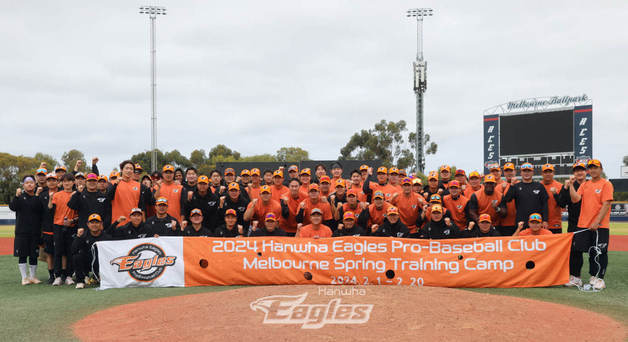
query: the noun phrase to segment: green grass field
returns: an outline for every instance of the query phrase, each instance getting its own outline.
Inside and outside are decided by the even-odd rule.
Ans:
[[[20,285],[16,259],[11,256],[0,256],[0,324],[3,328],[2,340],[13,341],[48,340],[66,341],[75,339],[70,328],[72,324],[86,315],[111,306],[155,298],[227,290],[238,287],[155,288],[135,288],[100,291],[93,288],[77,290],[69,286],[53,287],[45,284],[24,286]],[[468,289],[472,291],[509,296],[522,297],[569,305],[605,314],[628,326],[628,252],[609,252],[609,271],[606,277],[607,289],[598,293],[586,293],[573,288],[554,287],[548,288],[475,289]],[[39,279],[47,279],[47,272],[45,264],[40,262],[38,272]],[[628,235],[628,224],[610,227],[615,231],[622,230]],[[588,262],[585,256],[585,265],[582,270],[583,278],[588,279]],[[12,232],[12,228],[2,228],[0,234],[8,232]]]

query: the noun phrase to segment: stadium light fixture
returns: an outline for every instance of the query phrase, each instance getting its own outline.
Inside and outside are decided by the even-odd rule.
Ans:
[[[151,172],[157,171],[156,160],[156,86],[156,59],[155,36],[155,20],[158,15],[166,15],[166,8],[157,6],[141,6],[139,13],[148,15],[150,19],[150,37],[151,69]]]
[[[424,145],[423,108],[423,95],[426,90],[426,69],[427,63],[423,57],[423,21],[424,17],[433,16],[433,10],[430,8],[416,8],[407,10],[406,17],[411,18],[416,18],[417,26],[417,38],[416,59],[413,63],[414,82],[413,89],[416,95],[416,136],[415,140],[416,148],[416,166],[417,172],[423,173],[425,168]]]

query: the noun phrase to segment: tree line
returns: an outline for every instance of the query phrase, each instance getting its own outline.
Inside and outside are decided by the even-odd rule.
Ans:
[[[397,122],[382,120],[371,129],[359,131],[352,135],[346,145],[340,149],[338,160],[365,160],[380,159],[387,168],[393,165],[412,173],[415,163],[415,133],[407,130],[406,122],[402,120]],[[273,154],[266,154],[245,156],[223,144],[218,144],[207,151],[203,149],[194,149],[188,157],[177,150],[167,151],[156,150],[156,161],[158,166],[169,164],[183,169],[194,166],[201,174],[207,174],[216,167],[217,163],[232,162],[298,162],[310,160],[309,152],[299,147],[282,147]],[[0,203],[8,203],[21,183],[21,179],[26,175],[33,174],[43,161],[51,169],[58,165],[65,166],[69,172],[73,170],[78,160],[82,161],[78,171],[89,172],[91,165],[91,159],[87,160],[84,153],[77,149],[72,149],[63,153],[59,162],[52,155],[40,152],[31,157],[0,152]],[[143,151],[130,156],[129,159],[141,165],[144,170],[149,171],[151,164],[151,151]],[[426,154],[435,154],[437,150],[437,144],[430,141],[430,137],[426,134]],[[110,170],[100,170],[108,175]]]

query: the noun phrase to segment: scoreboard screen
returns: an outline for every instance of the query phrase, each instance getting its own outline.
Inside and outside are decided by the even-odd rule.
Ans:
[[[502,115],[499,119],[499,151],[501,156],[527,155],[568,152],[574,152],[574,114],[573,109],[556,111],[511,115]]]

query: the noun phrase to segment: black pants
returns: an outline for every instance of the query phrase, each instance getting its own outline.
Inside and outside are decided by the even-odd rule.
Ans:
[[[92,263],[93,265],[93,270],[96,275],[99,276],[99,270],[98,257],[96,252],[95,259],[90,248],[89,250],[81,249],[73,255],[73,265],[76,275],[77,282],[84,282],[84,279],[89,273],[92,269]]]
[[[609,228],[599,228],[595,231],[582,228],[576,228],[573,238],[570,256],[570,274],[579,278],[583,264],[583,258],[582,253],[585,252],[589,254],[589,272],[591,276],[596,276],[603,279],[605,275],[608,264],[608,255],[607,255],[609,240]]]
[[[553,234],[561,234],[562,232],[562,228],[553,228],[549,229]]]
[[[516,230],[516,227],[514,226],[498,226],[497,229],[501,236],[512,236]]]
[[[53,237],[54,241],[54,271],[55,277],[71,276],[72,272],[72,259],[71,248],[73,240],[73,236],[76,232],[76,228],[57,225],[54,225],[53,229],[54,235]],[[67,268],[62,271],[62,257],[67,256]]]
[[[27,258],[30,265],[37,265],[37,260],[39,252],[39,236],[23,235],[16,235],[14,239],[14,256],[18,257],[18,263],[22,264],[27,262]]]

